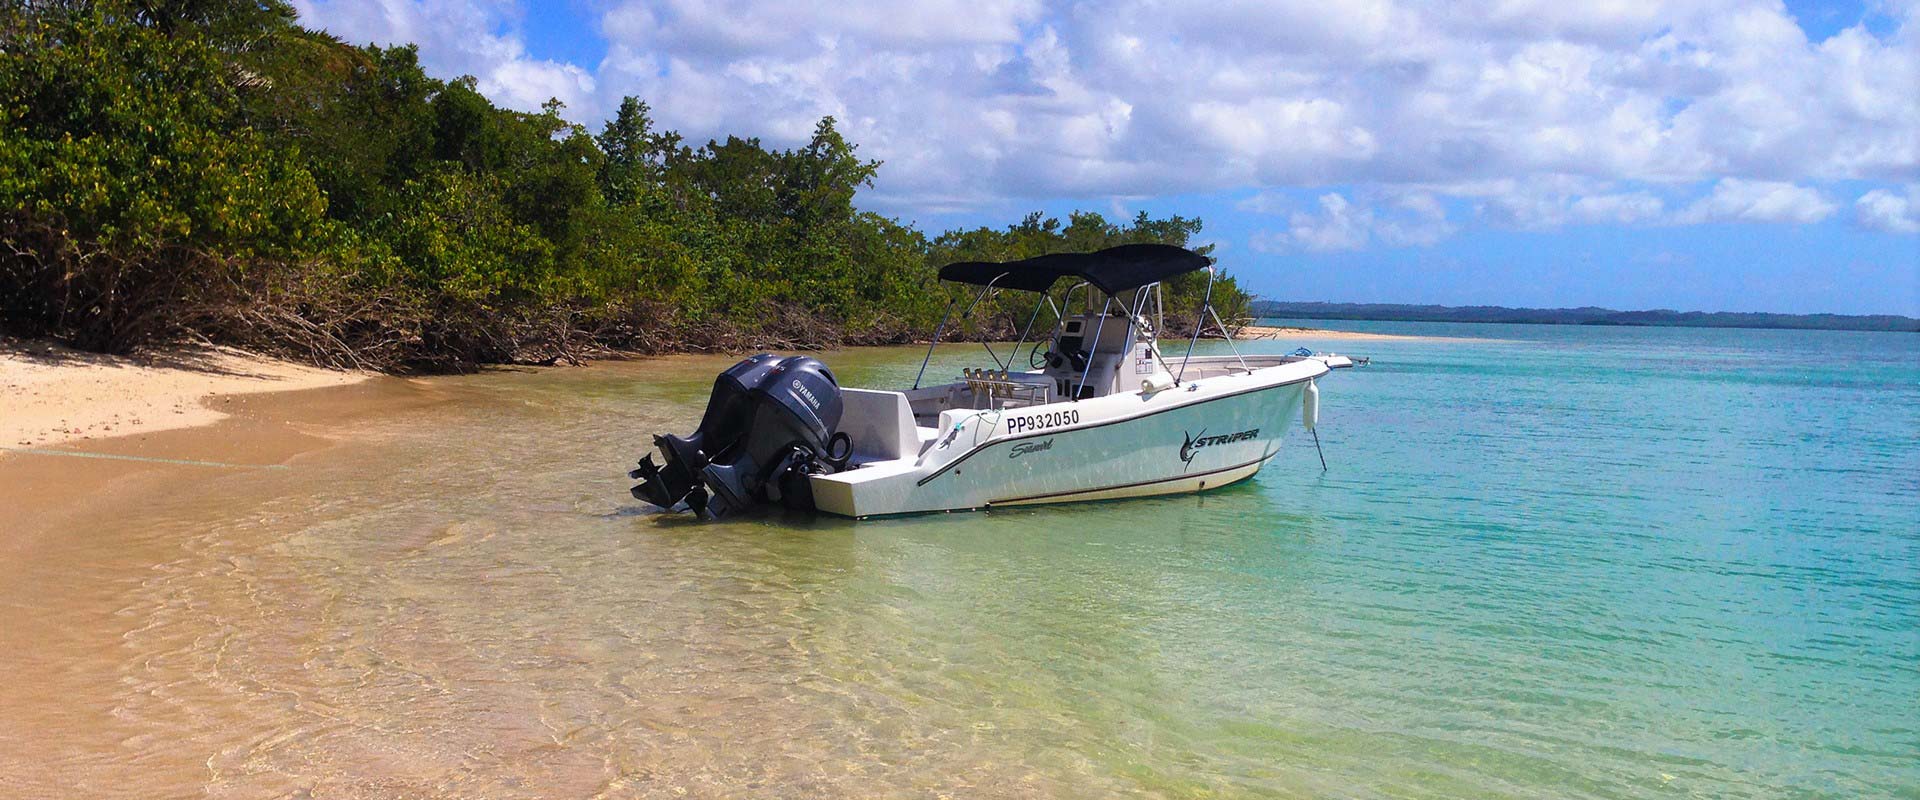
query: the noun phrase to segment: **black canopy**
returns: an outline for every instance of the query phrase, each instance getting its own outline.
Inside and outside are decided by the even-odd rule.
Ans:
[[[976,285],[989,285],[1025,291],[1045,292],[1060,276],[1080,277],[1109,296],[1209,266],[1208,258],[1179,247],[1157,244],[1129,244],[1089,253],[1061,253],[1008,262],[960,262],[947,265],[939,271],[939,279]]]

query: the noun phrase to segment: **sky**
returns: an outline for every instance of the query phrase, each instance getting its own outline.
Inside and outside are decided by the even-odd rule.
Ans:
[[[443,78],[470,74],[497,104],[530,111],[557,97],[570,119],[596,130],[626,95],[648,101],[659,121],[697,143],[731,134],[796,146],[826,114],[882,169],[861,206],[930,230],[1011,223],[1028,211],[1198,216],[1222,266],[1258,295],[1291,300],[1920,315],[1920,0],[1848,2],[1564,0],[1263,0],[1064,2],[1016,0],[293,0],[305,22],[355,43],[417,43],[428,71]]]

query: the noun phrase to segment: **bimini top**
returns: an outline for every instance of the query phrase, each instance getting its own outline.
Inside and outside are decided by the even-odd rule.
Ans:
[[[939,279],[982,286],[989,285],[1025,291],[1044,292],[1060,277],[1078,277],[1111,296],[1116,294],[1209,266],[1209,258],[1176,246],[1157,244],[1132,244],[1113,247],[1090,253],[1060,253],[1007,262],[959,262],[940,268]]]

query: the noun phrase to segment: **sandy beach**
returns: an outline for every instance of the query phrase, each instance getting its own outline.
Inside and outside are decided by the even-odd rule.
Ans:
[[[1298,338],[1329,340],[1418,340],[1435,338],[1430,337],[1360,332],[1300,327],[1283,327],[1250,325],[1237,329],[1235,340],[1250,341]]]
[[[340,386],[365,380],[370,375],[321,369],[214,346],[182,346],[126,357],[85,352],[42,341],[0,340],[0,447],[33,447],[89,439],[155,432],[210,424],[227,416],[220,407],[231,402],[230,396]]]

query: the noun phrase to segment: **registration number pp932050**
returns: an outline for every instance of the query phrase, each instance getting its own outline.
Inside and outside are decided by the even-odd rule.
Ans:
[[[1057,411],[1046,412],[1010,418],[1006,423],[1006,433],[1015,434],[1077,424],[1080,419],[1077,409],[1065,409]]]

